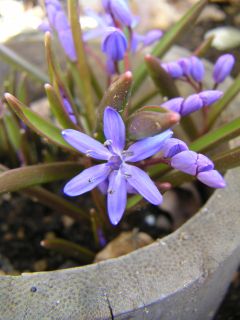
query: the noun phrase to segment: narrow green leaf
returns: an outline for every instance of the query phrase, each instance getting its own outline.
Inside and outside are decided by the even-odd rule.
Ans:
[[[23,194],[36,201],[36,200],[42,204],[52,209],[57,213],[61,215],[65,215],[68,216],[77,221],[88,220],[90,219],[89,215],[84,212],[81,208],[66,200],[62,197],[41,187],[30,187],[32,188],[22,189],[19,193]]]
[[[8,110],[5,110],[3,119],[6,129],[9,140],[16,153],[20,150],[21,144],[21,134],[19,125],[12,113]]]
[[[240,135],[240,117],[230,122],[225,124],[213,131],[211,131],[201,137],[193,142],[190,146],[190,149],[196,151],[206,151],[213,148],[218,145],[222,143]]]
[[[30,63],[22,57],[20,56],[9,48],[5,46],[2,44],[0,44],[0,56],[8,63],[19,70],[27,73],[36,80],[40,82],[41,83],[49,82],[47,75],[46,75],[37,67]]]
[[[59,100],[58,96],[55,92],[54,88],[49,84],[45,84],[45,89],[47,96],[52,112],[55,116],[59,123],[63,128],[69,128],[78,129],[70,119],[68,114],[65,109],[61,101]]]
[[[151,54],[158,57],[162,57],[172,45],[181,35],[185,33],[188,28],[194,23],[201,12],[205,6],[208,2],[208,0],[200,0],[192,7],[188,11],[160,40],[153,50]],[[140,86],[144,80],[147,74],[147,70],[145,65],[141,65],[141,66],[137,68],[134,78],[135,80],[133,88],[134,93]]]
[[[66,179],[73,176],[81,171],[81,167],[79,163],[65,161],[67,162],[59,162],[47,164],[35,165],[18,168],[9,170],[0,174],[0,193],[13,192],[36,185],[47,183],[64,179]]]
[[[128,199],[126,209],[130,209],[139,203],[142,199],[143,198],[139,195],[135,195],[133,196],[132,196]]]
[[[219,154],[213,158],[215,165],[215,166],[218,170],[225,171],[229,169],[234,168],[240,166],[240,147],[236,147],[236,148],[229,150],[220,154]]]
[[[29,108],[25,106],[19,101],[15,97],[8,93],[6,93],[5,98],[9,105],[22,121],[34,131],[41,136],[45,138],[50,141],[50,142],[68,150],[75,151],[70,145],[69,146],[62,137],[61,130],[45,119],[33,111]]]
[[[84,47],[84,43],[83,43],[81,26],[79,20],[78,9],[76,0],[68,0],[68,9],[73,38],[76,51],[77,59],[77,67],[82,85],[82,94],[84,102],[85,102],[86,114],[91,129],[95,128],[96,116],[94,105],[91,84],[91,76],[89,71],[88,64]]]
[[[211,47],[212,43],[214,39],[214,36],[212,36],[208,38],[203,41],[198,48],[194,51],[194,55],[197,56],[201,58],[205,57],[206,54]]]
[[[50,78],[52,84],[59,101],[63,100],[62,99],[62,94],[63,92],[69,102],[73,110],[74,115],[77,121],[79,127],[83,132],[82,128],[78,115],[78,111],[71,93],[64,75],[61,70],[60,66],[56,58],[56,54],[54,55],[52,50],[51,41],[51,36],[50,32],[46,32],[45,35],[45,42],[46,56]]]
[[[58,238],[50,238],[42,241],[41,240],[41,245],[45,248],[54,250],[66,256],[70,256],[76,258],[77,258],[86,263],[88,263],[92,262],[95,256],[95,253],[94,253],[88,249],[73,242],[64,239]]]
[[[133,110],[137,110],[142,107],[150,100],[159,94],[159,90],[155,89],[154,90],[143,96],[140,100],[135,103],[131,109]]]
[[[148,54],[148,55],[145,56],[145,60],[147,67],[147,68],[152,79],[162,96],[166,97],[169,99],[181,96],[176,86],[174,81],[170,75],[161,67],[160,62],[157,58],[152,56]]]
[[[222,98],[216,103],[212,106],[211,107],[208,115],[208,119],[207,128],[211,128],[212,126],[215,122],[218,117],[229,104],[236,96],[240,91],[240,72],[239,74],[227,90]]]
[[[58,213],[62,215],[66,215],[78,221],[79,220],[84,220],[82,219],[89,220],[90,218],[88,214],[87,214],[80,208],[68,201],[54,193],[41,187],[30,187],[32,188],[20,189],[19,193],[24,195],[36,201],[36,200],[48,207],[54,210]],[[8,168],[0,164],[0,174],[4,172],[8,172],[11,170]]]

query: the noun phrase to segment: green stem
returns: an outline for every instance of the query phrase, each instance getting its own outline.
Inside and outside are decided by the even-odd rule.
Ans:
[[[68,7],[71,26],[76,52],[77,57],[77,61],[76,65],[78,70],[82,85],[82,95],[85,102],[86,114],[91,130],[95,127],[96,115],[94,107],[92,92],[91,83],[91,76],[89,70],[83,43],[82,36],[81,26],[79,22],[79,17],[77,8],[77,4],[76,0],[68,0]]]

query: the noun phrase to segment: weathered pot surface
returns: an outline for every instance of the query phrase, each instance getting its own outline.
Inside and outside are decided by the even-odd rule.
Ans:
[[[239,192],[240,168],[228,171],[226,178],[228,185],[226,189],[216,191],[199,213],[174,233],[144,248],[122,257],[83,267],[49,272],[26,274],[19,276],[0,276],[0,320],[41,319],[89,320],[98,319],[125,319],[180,320],[211,319],[220,303],[235,271],[240,261],[240,216],[239,212],[240,202]]]

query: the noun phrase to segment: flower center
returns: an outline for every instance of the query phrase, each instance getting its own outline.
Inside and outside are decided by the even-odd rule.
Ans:
[[[110,165],[113,170],[118,170],[120,167],[123,161],[120,156],[116,155],[113,155],[113,157],[112,155],[108,161],[109,167]]]

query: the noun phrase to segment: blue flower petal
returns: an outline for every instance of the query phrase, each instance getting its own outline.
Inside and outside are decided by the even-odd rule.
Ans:
[[[121,117],[117,111],[110,107],[107,107],[104,112],[104,121],[103,119],[104,125],[104,134],[106,138],[106,139],[111,141],[110,149],[111,149],[116,153],[120,154],[122,151],[125,145],[125,126],[123,121]]]
[[[122,168],[122,173],[126,178],[128,183],[141,195],[148,201],[153,204],[156,205],[160,204],[162,201],[162,196],[156,186],[150,178],[147,173],[135,166],[124,164]]]
[[[120,170],[116,170],[111,173],[111,174],[109,178],[108,197],[107,195],[108,211],[109,219],[113,225],[117,225],[121,219],[123,215],[124,211],[126,207],[127,197],[127,192],[126,179],[122,174]]]
[[[108,160],[112,155],[109,150],[105,147],[98,141],[81,132],[71,129],[67,129],[62,131],[62,135],[65,140],[73,147],[79,151],[92,157],[99,160]]]
[[[126,156],[125,161],[135,162],[140,161],[149,157],[160,151],[166,140],[167,139],[171,138],[173,134],[172,130],[169,129],[157,135],[137,141],[136,143],[132,144],[126,152]]]
[[[99,184],[106,179],[110,172],[110,168],[105,164],[100,164],[86,169],[72,179],[65,185],[64,190],[63,190],[66,195],[71,196],[77,196],[87,192],[91,190],[97,186]]]

